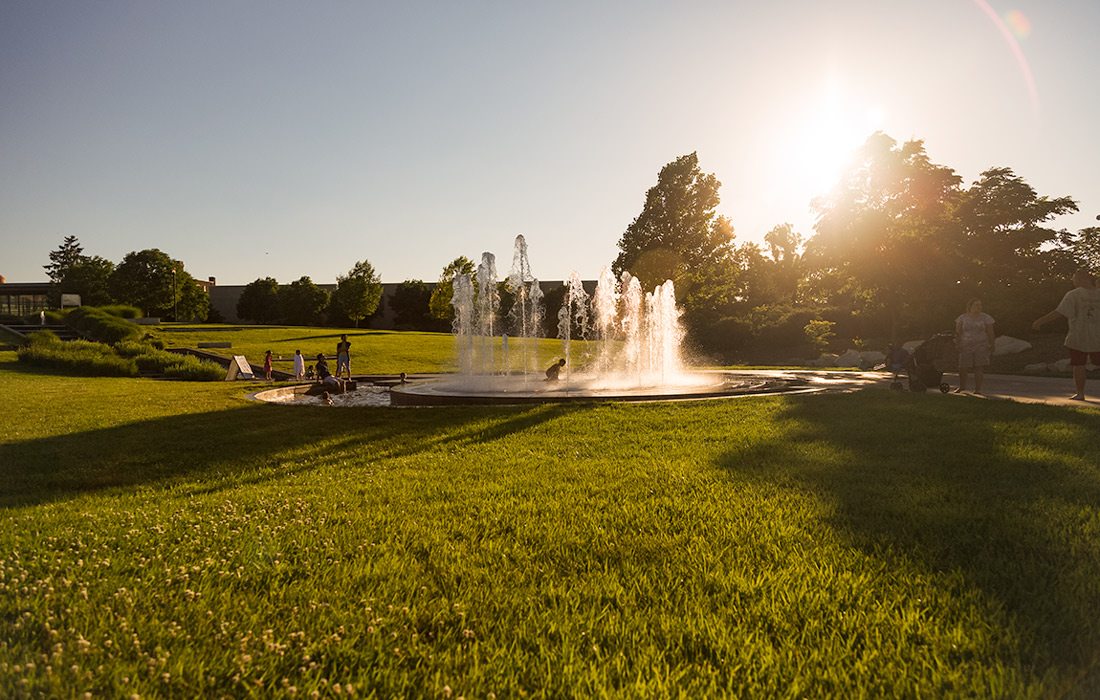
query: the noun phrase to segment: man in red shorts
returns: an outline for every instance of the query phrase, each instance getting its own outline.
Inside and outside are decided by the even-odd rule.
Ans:
[[[1100,365],[1100,289],[1097,290],[1095,276],[1085,269],[1079,269],[1073,276],[1074,289],[1067,293],[1056,309],[1033,322],[1033,329],[1037,330],[1044,324],[1061,316],[1068,320],[1069,331],[1065,340],[1065,345],[1069,351],[1076,391],[1072,400],[1085,401],[1086,363],[1090,359],[1093,365]]]

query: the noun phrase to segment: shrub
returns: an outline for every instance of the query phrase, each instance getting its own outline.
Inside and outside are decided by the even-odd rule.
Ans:
[[[160,350],[151,350],[142,354],[138,355],[134,358],[139,369],[144,372],[153,372],[164,373],[167,368],[173,365],[180,364],[184,356]]]
[[[27,336],[27,340],[26,344],[30,346],[51,346],[60,345],[62,341],[59,338],[54,332],[47,330],[30,332]]]
[[[118,318],[127,319],[134,319],[142,317],[142,311],[135,306],[121,305],[108,305],[96,307],[101,311],[107,314]]]
[[[192,381],[216,381],[224,379],[226,372],[224,368],[213,362],[205,361],[193,356],[177,356],[178,363],[167,367],[164,371],[165,376],[175,378]]]
[[[17,352],[19,361],[35,366],[59,370],[69,373],[85,376],[110,376],[131,377],[139,374],[134,360],[120,357],[106,348],[106,352],[93,347],[100,344],[75,341],[65,343],[40,343],[23,347]]]
[[[100,342],[112,344],[127,340],[135,340],[141,335],[141,330],[137,325],[93,307],[79,307],[68,314],[66,321],[67,325]]]
[[[163,348],[157,348],[150,343],[144,341],[126,340],[120,342],[115,345],[115,350],[120,356],[132,358],[142,355],[148,354]]]

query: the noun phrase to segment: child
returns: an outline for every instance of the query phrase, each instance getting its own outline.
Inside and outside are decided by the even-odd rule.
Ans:
[[[263,366],[266,381],[272,381],[272,361],[273,359],[271,350],[266,350]]]
[[[302,381],[305,377],[305,367],[304,358],[302,355],[300,350],[295,350],[293,362],[295,378],[298,381]]]

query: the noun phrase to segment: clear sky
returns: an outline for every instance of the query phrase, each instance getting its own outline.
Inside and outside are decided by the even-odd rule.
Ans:
[[[1072,230],[1095,224],[1100,210],[1100,89],[1100,3],[1095,0],[820,0],[632,2],[481,2],[204,2],[0,1],[0,272],[10,281],[42,281],[48,254],[69,234],[78,236],[86,251],[118,262],[127,251],[156,247],[183,261],[194,276],[238,285],[268,274],[285,283],[304,275],[328,283],[360,259],[370,259],[385,281],[434,280],[448,260],[492,250],[507,269],[515,234],[527,235],[534,275],[557,280],[574,270],[591,279],[616,256],[619,235],[638,213],[661,165],[691,151],[723,182],[721,212],[731,218],[739,241],[760,240],[771,226],[787,221],[808,237],[814,224],[809,199],[823,192],[845,155],[876,128],[898,139],[923,138],[932,161],[954,168],[969,183],[990,166],[1010,166],[1043,195],[1075,197],[1082,211],[1054,223]]]

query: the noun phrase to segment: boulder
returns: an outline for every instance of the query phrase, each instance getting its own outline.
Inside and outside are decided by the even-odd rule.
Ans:
[[[859,351],[852,349],[850,349],[836,358],[836,365],[842,367],[857,367],[861,365],[861,355]]]
[[[861,361],[861,366],[870,367],[885,363],[886,359],[886,355],[884,353],[877,351],[864,351],[860,353]]]
[[[810,362],[810,366],[823,367],[833,367],[837,365],[837,360],[838,356],[836,354],[828,353],[823,353],[820,357]]]
[[[1025,365],[1024,370],[1025,372],[1034,373],[1046,373],[1050,371],[1050,366],[1046,363],[1035,363],[1031,364]]]
[[[1062,373],[1070,371],[1070,360],[1067,358],[1063,358],[1049,365],[1052,370]]]
[[[912,354],[917,347],[924,343],[924,340],[911,340],[903,343],[902,348],[911,354]]]
[[[1032,345],[1028,342],[1020,339],[1002,335],[995,338],[993,353],[994,356],[999,356],[1019,353],[1032,348]]]

